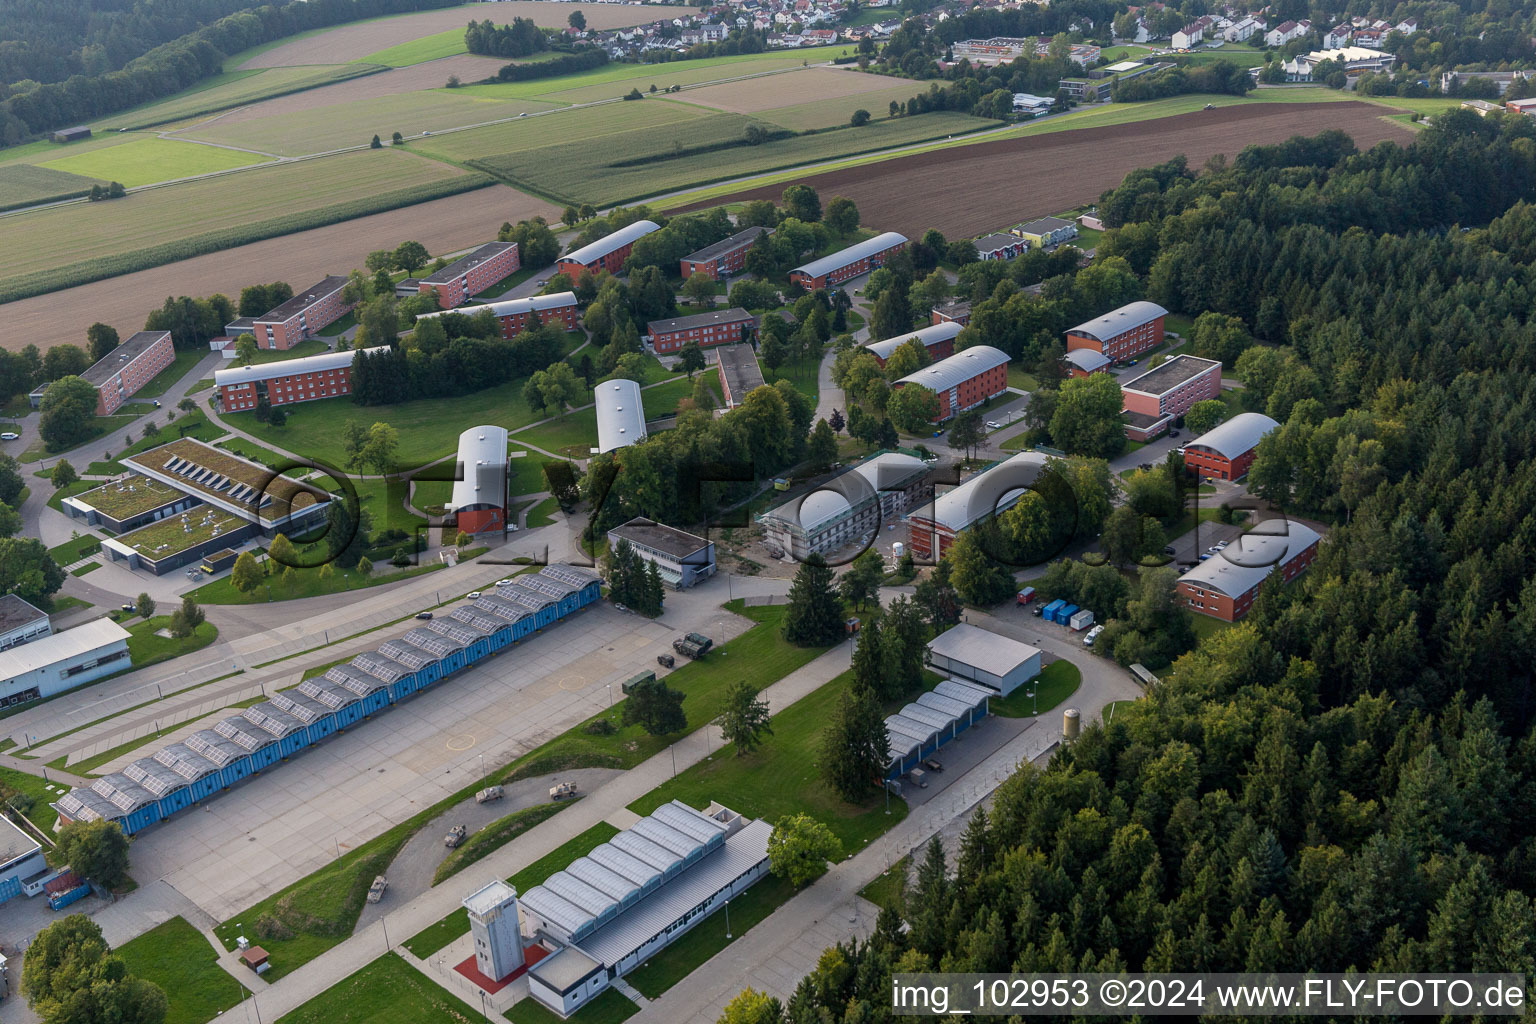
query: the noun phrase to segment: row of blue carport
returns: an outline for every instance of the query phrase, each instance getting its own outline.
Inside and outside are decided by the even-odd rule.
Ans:
[[[518,576],[441,616],[298,685],[161,749],[83,787],[74,788],[54,804],[61,821],[112,820],[130,835],[214,795],[490,656],[494,655],[601,599],[600,576],[588,569],[558,563]]]
[[[945,679],[885,720],[889,757],[886,779],[894,780],[920,766],[924,760],[989,714],[989,699],[998,695],[993,691],[968,681]]]

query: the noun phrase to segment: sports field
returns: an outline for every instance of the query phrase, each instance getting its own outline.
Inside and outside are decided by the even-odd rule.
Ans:
[[[388,149],[347,154],[169,186],[102,203],[72,205],[6,216],[3,229],[11,244],[0,251],[0,287],[24,272],[35,273],[223,229],[356,201],[360,197],[444,181],[464,174],[460,169]]]
[[[86,193],[94,184],[105,184],[101,180],[25,163],[0,164],[0,210],[69,197]]]
[[[201,145],[154,137],[143,137],[118,146],[66,156],[41,165],[56,171],[119,182],[130,188],[184,177],[188,177],[266,162],[269,157],[220,147]]]

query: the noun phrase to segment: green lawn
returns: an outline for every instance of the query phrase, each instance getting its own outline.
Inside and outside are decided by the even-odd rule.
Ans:
[[[214,378],[202,378],[194,383],[187,391],[188,396],[212,389],[215,383]]]
[[[356,63],[382,64],[392,67],[404,67],[467,52],[464,30],[460,27],[420,38],[375,52],[359,59]]]
[[[331,579],[321,578],[321,568],[294,568],[295,580],[291,586],[282,581],[282,568],[274,566],[274,572],[263,585],[248,593],[243,593],[234,587],[231,574],[205,584],[190,592],[201,604],[234,605],[299,599],[362,589],[394,582],[443,568],[439,562],[397,570],[386,563],[376,563],[373,572],[365,578],[353,569],[334,568]]]
[[[460,846],[452,850],[439,865],[433,879],[434,886],[492,853],[517,837],[568,807],[573,806],[576,801],[567,800],[542,804],[514,812],[501,818],[470,835]]]
[[[185,376],[194,367],[209,354],[206,350],[192,349],[185,349],[176,352],[173,363],[135,393],[135,399],[154,399],[162,395]]]
[[[842,840],[844,856],[851,855],[904,817],[908,808],[903,800],[893,799],[887,816],[883,796],[873,796],[863,805],[849,805],[830,789],[818,769],[820,733],[830,720],[852,677],[847,671],[772,717],[773,734],[752,754],[736,757],[733,746],[726,746],[711,759],[696,764],[628,806],[638,814],[646,814],[674,798],[701,809],[717,798],[745,816],[771,821],[802,811],[825,823]]]
[[[469,1024],[482,1009],[467,1004],[405,962],[398,954],[387,953],[280,1018],[276,1024]]]
[[[587,406],[521,431],[513,435],[516,439],[553,453],[582,458],[587,457],[591,448],[597,444],[597,429],[595,407]]]
[[[1191,627],[1199,640],[1203,640],[1232,628],[1233,624],[1212,616],[1188,612],[1187,616]]]
[[[1116,716],[1123,716],[1139,702],[1134,700],[1111,701],[1104,709],[1103,717],[1105,724],[1111,724]]]
[[[258,365],[310,356],[324,353],[330,350],[329,344],[321,338],[317,337],[304,340],[287,349],[260,349],[250,365]],[[231,363],[238,363],[237,359]],[[289,411],[291,416],[292,411],[290,407]]]
[[[223,428],[210,422],[201,409],[189,413],[179,413],[176,419],[159,425],[157,430],[143,433],[139,439],[119,453],[110,461],[90,463],[84,472],[96,475],[115,475],[126,471],[122,459],[164,444],[181,437],[189,437],[208,442],[227,433]]]
[[[559,508],[557,499],[551,496],[542,500],[533,508],[529,511],[526,520],[526,526],[531,529],[551,525],[554,521],[554,514]]]
[[[101,538],[93,533],[86,532],[48,550],[49,555],[62,566],[67,566],[100,550]]]
[[[0,785],[23,795],[32,802],[24,814],[31,822],[46,834],[52,835],[58,813],[49,805],[49,801],[59,799],[68,788],[55,785],[57,792],[50,792],[48,788],[50,784],[43,778],[6,767],[0,766]],[[17,710],[33,706],[36,702],[18,706]]]
[[[91,562],[70,571],[70,574],[74,576],[82,576],[102,567],[102,563],[98,562]]]
[[[887,870],[860,890],[860,895],[865,899],[883,908],[888,907],[899,912],[904,880],[907,876],[910,869],[911,858],[909,854],[898,861]]]
[[[357,324],[356,312],[350,312],[317,332],[319,337],[315,340],[338,337]]]
[[[1008,376],[1007,381],[1009,386],[1019,388],[1026,391],[1033,392],[1039,389],[1038,380],[1031,374],[1015,364],[1010,364],[1008,368]]]
[[[94,184],[105,184],[97,180],[27,163],[18,162],[0,166],[0,209],[12,209],[34,204],[61,200],[86,194]]]
[[[270,158],[251,153],[171,139],[147,137],[107,148],[80,153],[47,162],[43,166],[68,173],[119,182],[129,188],[265,162]]]
[[[989,703],[990,713],[1001,717],[1014,718],[1030,717],[1038,712],[1042,714],[1054,708],[1073,694],[1080,687],[1081,673],[1077,666],[1066,660],[1057,660],[1046,666],[1037,679],[1020,687],[1006,698],[992,698]],[[1026,694],[1038,687],[1038,702]]]
[[[724,911],[716,911],[630,973],[624,978],[645,997],[655,999],[724,949],[730,942],[739,940],[753,927],[769,916],[792,897],[796,891],[785,879],[769,874],[731,901],[729,911],[731,938],[727,939]]]
[[[293,459],[236,436],[220,442],[216,447],[246,459],[274,469],[281,467],[285,469],[292,468]]]
[[[211,623],[205,621],[195,629],[192,636],[181,638],[164,637],[155,635],[157,630],[165,629],[170,625],[171,615],[158,615],[127,628],[130,635],[127,644],[133,668],[140,668],[159,663],[198,650],[211,644],[218,637],[218,628]]]
[[[93,125],[104,129],[137,128],[166,124],[278,96],[377,72],[385,69],[354,64],[330,65],[309,65],[243,70],[235,70],[244,58],[237,56],[225,59],[225,70],[173,95],[114,115]],[[274,40],[269,46],[280,45],[298,38],[305,33]]]
[[[425,959],[450,944],[456,939],[470,931],[470,924],[466,910],[461,907],[439,921],[422,930],[405,942],[404,946],[418,958]]]
[[[639,1012],[639,1007],[613,988],[607,988],[589,1003],[567,1018],[563,1018],[549,1010],[530,996],[522,1000],[509,1009],[504,1018],[516,1024],[566,1024],[571,1021],[577,1024],[618,1024]]]
[[[164,1024],[205,1024],[246,997],[248,991],[217,964],[217,956],[205,936],[182,917],[176,916],[114,950],[133,975],[155,983],[166,992],[169,1002]]]

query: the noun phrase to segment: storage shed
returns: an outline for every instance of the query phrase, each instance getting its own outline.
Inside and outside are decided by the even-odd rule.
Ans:
[[[933,669],[956,679],[975,683],[1005,698],[1025,682],[1040,674],[1042,662],[1041,650],[1035,647],[962,622],[928,642],[928,663]]]

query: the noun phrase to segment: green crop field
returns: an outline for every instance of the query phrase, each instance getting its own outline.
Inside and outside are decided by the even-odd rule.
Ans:
[[[452,167],[389,149],[352,153],[295,164],[258,168],[240,173],[165,187],[98,204],[79,204],[9,215],[4,228],[11,245],[0,259],[0,302],[106,277],[238,244],[450,194],[483,181]]]
[[[265,162],[266,157],[224,148],[151,137],[137,139],[123,145],[64,157],[41,165],[52,170],[119,182],[129,188]]]
[[[630,132],[692,121],[708,115],[708,111],[678,103],[645,101],[636,103],[619,103],[586,108],[443,135],[410,142],[412,151],[453,161],[490,157],[549,143],[551,123],[557,125],[561,136],[585,139],[605,147],[608,143],[599,141]]]
[[[909,81],[901,81],[885,89],[860,94],[817,100],[761,111],[755,116],[778,125],[798,131],[847,124],[855,110],[864,109],[876,119],[888,118],[890,102],[904,102],[920,91],[920,83]]]
[[[468,52],[465,42],[465,31],[461,27],[426,36],[379,51],[362,58],[360,62],[386,65],[392,67],[403,67]]]
[[[94,124],[100,130],[133,129],[161,125],[250,103],[374,73],[385,69],[381,66],[356,62],[336,65],[317,65],[236,71],[228,70],[174,95],[112,116]],[[235,67],[234,62],[226,62],[226,69]]]
[[[294,157],[368,143],[375,133],[388,140],[396,130],[406,136],[515,117],[520,113],[551,109],[555,104],[529,99],[492,100],[463,94],[464,90],[428,90],[414,93],[360,100],[308,110],[293,111],[236,123],[212,122],[182,130],[186,137]]]
[[[589,202],[601,205],[616,204],[690,186],[997,126],[995,122],[947,111],[873,123],[863,128],[776,140],[753,146],[738,146],[705,154],[667,156],[674,148],[738,139],[750,118],[732,114],[707,115],[670,132],[642,130],[612,135],[599,141],[581,138],[475,161],[470,165],[529,190],[569,202]],[[632,160],[647,155],[654,160],[629,166],[614,166],[616,159]]]
[[[74,197],[88,193],[93,185],[105,183],[97,179],[31,164],[19,162],[0,166],[0,210],[11,209],[18,207]]]

